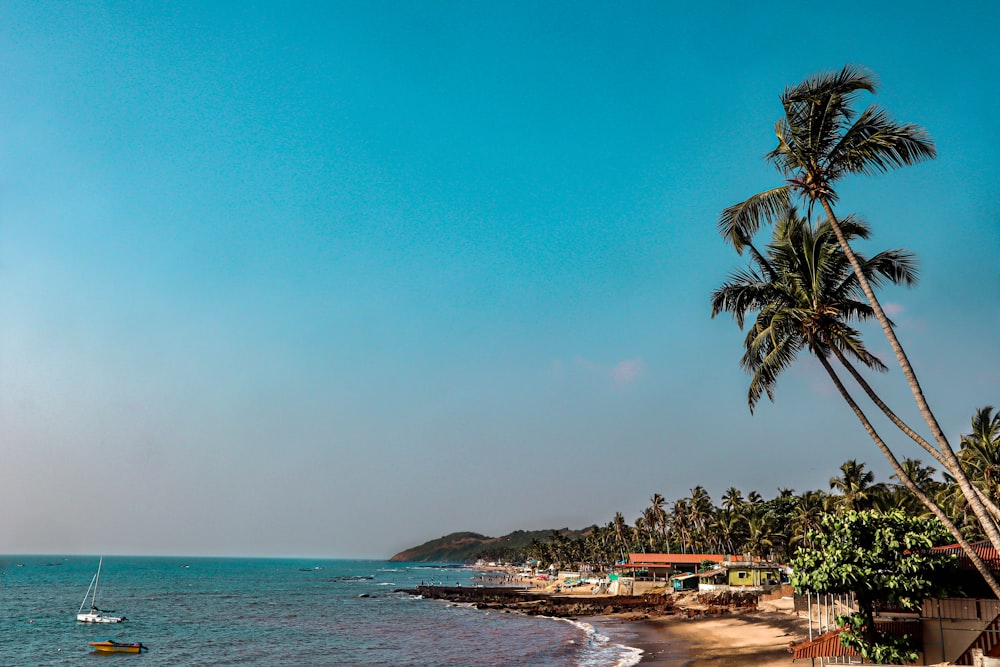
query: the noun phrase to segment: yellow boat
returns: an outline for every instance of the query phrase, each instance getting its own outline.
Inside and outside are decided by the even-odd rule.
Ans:
[[[109,639],[104,641],[96,642],[89,642],[89,644],[95,651],[103,653],[139,653],[144,650],[149,650],[142,644],[137,642],[133,643],[126,643],[118,642]]]

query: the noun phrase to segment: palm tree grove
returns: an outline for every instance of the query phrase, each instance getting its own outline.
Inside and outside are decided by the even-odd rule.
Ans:
[[[859,438],[868,438],[893,471],[889,479],[879,481],[864,460],[848,459],[830,476],[828,488],[798,492],[786,487],[767,497],[755,490],[727,487],[716,502],[701,485],[674,499],[654,492],[647,508],[630,522],[620,511],[608,523],[578,532],[554,530],[548,540],[534,539],[527,548],[489,557],[528,558],[564,565],[587,563],[600,567],[626,562],[635,553],[734,554],[792,564],[798,571],[791,579],[799,591],[854,594],[861,604],[857,614],[840,617],[842,640],[871,662],[914,661],[917,653],[878,629],[871,613],[879,603],[910,609],[942,588],[932,580],[947,568],[930,547],[955,544],[980,577],[977,588],[1000,599],[1000,583],[983,556],[983,544],[1000,554],[1000,412],[992,406],[969,406],[971,421],[955,447],[941,428],[877,292],[886,285],[913,287],[918,283],[917,257],[900,247],[867,254],[854,247],[873,238],[878,226],[845,209],[837,188],[847,177],[875,175],[936,157],[932,138],[919,126],[895,121],[885,109],[862,99],[878,92],[874,74],[851,64],[838,71],[820,73],[786,89],[781,96],[783,114],[774,127],[778,145],[764,157],[780,174],[779,184],[722,210],[717,231],[743,261],[710,296],[711,317],[728,314],[743,333],[740,365],[749,378],[746,403],[753,414],[764,396],[774,402],[779,378],[803,354],[816,359],[846,407],[843,418],[857,420]],[[908,389],[921,423],[907,423],[870,381],[875,373],[895,375]],[[863,323],[882,333],[894,359],[881,360],[863,338]],[[878,431],[869,416],[876,413],[892,427],[891,437]],[[894,570],[907,554],[920,564]],[[889,441],[909,443],[911,451],[903,452]]]

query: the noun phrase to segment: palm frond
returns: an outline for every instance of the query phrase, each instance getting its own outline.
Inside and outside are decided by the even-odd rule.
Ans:
[[[828,220],[815,225],[800,216],[793,207],[775,218],[770,242],[763,251],[750,243],[750,266],[732,273],[727,282],[712,294],[713,317],[722,311],[730,312],[742,330],[748,318],[754,318],[743,340],[744,352],[739,364],[751,377],[747,402],[752,412],[764,394],[774,401],[774,389],[781,374],[804,348],[820,358],[828,358],[835,350],[842,360],[848,357],[875,371],[887,371],[886,365],[866,348],[860,334],[850,323],[872,318],[875,312],[865,298],[852,268]],[[916,279],[915,261],[910,253],[900,250],[881,252],[870,260],[858,253],[863,275],[876,287],[887,282],[909,284]],[[861,218],[846,216],[840,228],[848,241],[869,236],[870,230]]]
[[[827,331],[825,343],[830,346],[835,345],[846,356],[852,357],[860,363],[873,370],[880,372],[885,372],[889,369],[880,359],[867,350],[858,331],[843,324],[839,329]]]
[[[767,282],[750,270],[739,270],[733,272],[727,282],[711,294],[712,318],[723,312],[731,313],[739,328],[743,330],[746,314],[759,310],[769,302],[768,293],[770,289]]]
[[[838,225],[849,242],[856,238],[868,240],[871,234],[871,226],[861,218],[855,214],[849,214],[838,221]],[[829,221],[824,219],[817,227],[817,235],[824,234],[833,234],[832,227]]]
[[[826,158],[826,170],[831,182],[845,174],[869,174],[882,173],[894,168],[910,165],[936,157],[936,150],[933,142],[924,129],[914,124],[899,124],[892,120],[884,109],[874,105],[865,109],[854,124],[849,127]]]
[[[877,80],[874,74],[865,68],[855,65],[847,64],[838,72],[822,72],[809,77],[802,82],[786,89],[782,96],[783,103],[786,107],[798,103],[818,101],[826,97],[835,97],[843,102],[840,103],[849,107],[857,93],[862,91],[871,93],[875,93],[877,88]]]
[[[786,90],[782,97],[782,102],[787,126],[785,148],[779,147],[772,155],[784,150],[795,154],[795,161],[800,168],[811,172],[813,167],[823,163],[837,142],[838,138],[850,124],[855,114],[853,107],[855,99],[861,91],[874,92],[876,87],[874,76],[862,68],[848,65],[838,72],[826,72],[810,77],[801,83]],[[785,172],[792,162],[784,158]]]
[[[880,286],[887,280],[893,284],[909,287],[915,286],[919,280],[919,262],[914,254],[904,249],[898,249],[881,252],[862,262],[862,271],[874,288]]]
[[[757,194],[742,202],[724,209],[720,216],[717,227],[721,235],[740,253],[763,224],[769,224],[783,212],[790,204],[789,186],[781,186]]]

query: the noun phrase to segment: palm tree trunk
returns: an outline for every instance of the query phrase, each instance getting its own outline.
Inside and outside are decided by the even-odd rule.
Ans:
[[[855,413],[865,430],[888,461],[897,477],[903,482],[907,489],[917,497],[951,533],[996,596],[1000,599],[1000,585],[970,543],[962,536],[961,532],[937,504],[932,501],[922,490],[917,487],[903,469],[896,458],[844,386],[829,362],[823,354],[818,352],[817,356],[841,395]]]
[[[947,470],[951,469],[943,454],[912,429],[895,414],[881,399],[866,380],[849,361],[838,347],[830,345],[831,349],[838,360],[848,371],[873,402],[890,420],[896,426],[936,460],[941,465]],[[985,508],[995,519],[1000,520],[1000,508],[974,484],[971,486],[979,497]]]
[[[825,211],[840,245],[851,265],[862,289],[865,294],[906,378],[919,410],[948,464],[947,468],[954,478],[993,547],[1000,551],[1000,534],[996,523],[987,511],[960,464],[944,433],[930,409],[911,365],[894,331],[877,298],[841,228],[826,197],[820,197],[819,200]]]

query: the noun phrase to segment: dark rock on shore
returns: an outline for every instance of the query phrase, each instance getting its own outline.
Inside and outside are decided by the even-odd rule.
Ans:
[[[404,589],[397,591],[428,598],[472,605],[477,608],[519,612],[529,615],[538,615],[565,618],[623,613],[671,613],[673,609],[668,596],[660,594],[637,596],[612,596],[594,597],[579,595],[563,595],[525,591],[520,589],[495,587],[491,588],[480,587],[419,586],[414,589]]]

